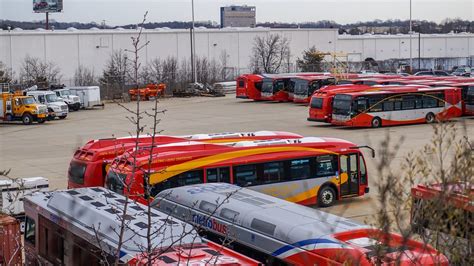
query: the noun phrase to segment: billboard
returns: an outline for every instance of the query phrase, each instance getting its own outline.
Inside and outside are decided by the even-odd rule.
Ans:
[[[33,11],[36,13],[57,12],[61,12],[63,8],[63,0],[33,0]]]

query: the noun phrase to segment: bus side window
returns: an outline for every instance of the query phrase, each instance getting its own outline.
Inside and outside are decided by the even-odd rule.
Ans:
[[[334,155],[320,155],[322,156],[317,156],[315,160],[315,168],[316,172],[315,176],[317,177],[321,177],[332,176],[336,175],[337,167],[337,162],[336,158],[338,158]]]
[[[416,95],[415,98],[415,107],[416,109],[420,109],[423,108],[422,103],[422,96],[420,95]]]
[[[247,186],[256,185],[257,183],[257,169],[256,165],[241,165],[239,166],[235,166],[233,170],[234,176],[234,183],[238,185],[243,187]]]
[[[262,181],[259,183],[265,184],[278,182],[283,181],[284,177],[284,171],[283,162],[267,162],[269,163],[264,163],[262,164],[263,170],[262,175],[260,179]]]
[[[287,180],[294,180],[307,179],[311,177],[311,165],[310,163],[311,159],[307,158],[305,159],[297,159],[289,161],[288,162],[288,167]]]
[[[195,170],[191,171],[188,171],[174,176],[169,178],[168,179],[156,184],[154,184],[150,191],[150,195],[153,196],[164,190],[177,187],[196,184],[200,184],[204,182],[203,170]]]
[[[367,173],[365,165],[363,156],[361,155],[359,155],[359,162],[360,176],[361,174],[360,180],[361,184],[367,184]]]
[[[434,95],[438,98],[438,107],[444,107],[445,105],[445,93],[443,92],[439,93],[436,94],[438,95]]]
[[[221,167],[223,168],[218,168],[208,169],[206,170],[207,182],[206,180],[207,183],[220,182],[230,183],[230,168],[228,167]]]

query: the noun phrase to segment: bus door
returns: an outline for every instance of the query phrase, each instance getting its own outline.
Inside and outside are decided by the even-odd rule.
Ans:
[[[357,152],[352,154],[346,154],[340,155],[340,175],[339,179],[340,185],[340,192],[341,196],[358,195],[359,193],[359,185],[358,156]]]

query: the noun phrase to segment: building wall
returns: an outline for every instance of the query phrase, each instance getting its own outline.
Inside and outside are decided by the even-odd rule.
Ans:
[[[196,29],[196,50],[197,56],[221,61],[225,57],[227,67],[234,68],[237,74],[248,72],[254,37],[272,34],[280,34],[290,39],[291,61],[292,66],[304,51],[313,46],[323,52],[337,52],[346,53],[350,62],[362,61],[370,57],[376,60],[399,59],[406,59],[410,57],[410,38],[406,35],[364,35],[360,36],[338,35],[337,29],[306,29],[226,28],[224,29]],[[130,38],[136,34],[137,30],[75,30],[73,31],[0,31],[0,60],[18,74],[23,60],[27,55],[32,56],[56,63],[61,69],[64,80],[71,80],[79,64],[94,69],[96,75],[100,75],[107,61],[114,50],[132,49]],[[150,41],[150,45],[140,52],[140,58],[144,64],[156,58],[176,57],[180,60],[190,60],[190,30],[176,30],[158,29],[144,31],[143,42]],[[465,58],[474,57],[474,34],[469,34],[446,35],[421,35],[421,58]],[[414,34],[412,38],[412,58],[418,58],[418,35]]]

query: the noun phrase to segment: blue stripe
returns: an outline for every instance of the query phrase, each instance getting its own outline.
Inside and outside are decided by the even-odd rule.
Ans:
[[[272,256],[277,256],[282,254],[297,247],[305,246],[311,244],[333,243],[338,244],[336,243],[339,243],[328,239],[308,239],[306,240],[300,241],[295,243],[291,245],[287,245],[280,248],[272,253]]]

